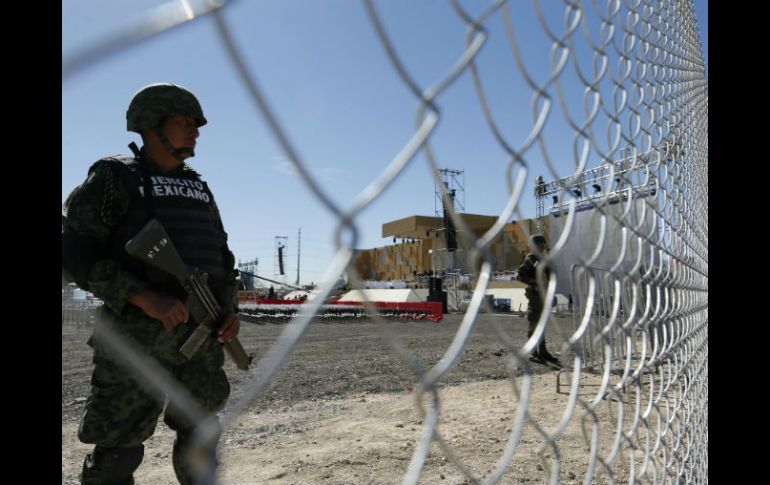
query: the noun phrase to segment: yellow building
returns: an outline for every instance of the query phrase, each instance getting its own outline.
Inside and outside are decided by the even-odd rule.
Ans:
[[[416,215],[382,224],[382,238],[393,237],[397,242],[391,245],[370,249],[359,250],[354,261],[354,266],[363,280],[398,280],[411,281],[418,275],[440,273],[447,270],[462,270],[466,273],[471,272],[466,260],[467,248],[467,239],[458,228],[458,250],[448,253],[444,228],[443,218]],[[523,224],[531,235],[535,230],[535,219],[507,223],[497,239],[492,243],[490,249],[494,271],[508,271],[516,269],[528,250]],[[462,213],[460,217],[470,231],[477,237],[483,235],[498,219],[494,216],[490,216]]]

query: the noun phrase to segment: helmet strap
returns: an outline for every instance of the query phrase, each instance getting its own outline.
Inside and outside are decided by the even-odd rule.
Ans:
[[[176,148],[173,146],[168,138],[159,126],[156,126],[153,130],[159,138],[163,146],[170,155],[176,159],[180,161],[184,161],[184,159],[181,155],[184,153],[189,153],[190,158],[194,156],[194,149],[188,147]]]

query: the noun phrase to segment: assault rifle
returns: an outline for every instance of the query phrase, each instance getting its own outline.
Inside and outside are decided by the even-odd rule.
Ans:
[[[217,332],[226,313],[219,304],[207,284],[208,275],[195,268],[189,268],[182,260],[161,223],[156,219],[152,219],[125,245],[126,251],[132,256],[175,277],[188,294],[187,306],[193,319],[197,324],[186,341],[181,345],[179,352],[189,359],[193,356],[206,339]],[[232,341],[223,343],[224,349],[239,369],[248,370],[252,357],[248,356],[236,337]]]

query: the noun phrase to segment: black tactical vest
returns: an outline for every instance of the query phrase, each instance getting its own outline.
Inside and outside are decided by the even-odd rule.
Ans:
[[[226,236],[216,210],[213,197],[206,183],[193,171],[174,171],[172,176],[149,172],[147,184],[143,179],[139,161],[125,156],[100,160],[97,164],[107,162],[129,190],[130,198],[127,212],[117,222],[113,230],[110,246],[111,256],[120,261],[123,267],[148,283],[155,289],[167,292],[181,299],[185,292],[172,276],[143,264],[126,253],[124,244],[136,235],[150,218],[150,206],[154,212],[154,217],[161,222],[184,262],[207,273],[210,287],[214,289],[224,284],[226,275],[224,256],[226,245]],[[145,185],[152,191],[149,205],[144,193]]]

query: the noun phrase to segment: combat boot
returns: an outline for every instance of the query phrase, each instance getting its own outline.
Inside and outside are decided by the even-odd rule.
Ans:
[[[537,351],[532,355],[536,355],[538,359],[551,364],[561,366],[559,359],[550,353],[547,349],[543,339],[538,346]]]
[[[172,458],[173,466],[177,479],[181,485],[197,485],[203,483],[212,483],[218,464],[216,453],[216,445],[218,438],[212,440],[208,443],[198,443],[192,430],[179,431],[173,447]]]
[[[103,447],[97,445],[92,453],[88,454],[85,458],[81,475],[81,485],[134,485],[133,473],[139,466],[143,458],[144,446],[140,445],[132,447]]]

